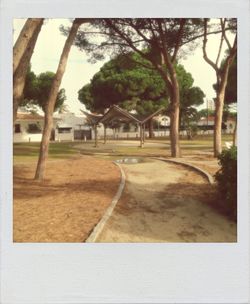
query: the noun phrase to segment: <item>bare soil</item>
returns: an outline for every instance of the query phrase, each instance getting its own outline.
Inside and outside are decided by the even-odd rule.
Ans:
[[[110,203],[117,190],[120,180],[120,170],[110,161],[86,156],[83,156],[72,159],[64,160],[54,160],[48,161],[46,173],[46,178],[43,182],[33,181],[36,163],[28,163],[18,164],[14,166],[14,191],[13,238],[14,242],[83,242],[88,236],[94,227],[100,220]]]
[[[112,215],[96,242],[205,242],[237,242],[237,224],[225,216],[217,208],[215,185],[211,185],[199,174],[182,166],[168,163],[156,160],[148,160],[148,162],[130,165],[122,164],[122,166],[125,171],[127,180],[125,190]]]

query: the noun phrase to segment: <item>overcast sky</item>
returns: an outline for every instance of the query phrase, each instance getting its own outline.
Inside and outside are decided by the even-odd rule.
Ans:
[[[37,74],[48,71],[56,72],[59,60],[66,38],[59,32],[59,26],[62,24],[66,26],[71,24],[70,23],[69,19],[50,19],[45,21],[38,38],[33,55],[31,60],[32,70]],[[78,91],[84,85],[88,83],[96,72],[98,72],[101,67],[104,63],[104,61],[98,62],[94,64],[87,62],[88,56],[74,46],[71,49],[65,73],[62,81],[61,88],[65,88],[67,99],[66,103],[70,111],[79,114],[81,109],[85,108],[78,100]],[[194,85],[200,87],[206,95],[204,101],[211,100],[215,97],[215,93],[212,87],[216,80],[215,73],[211,66],[203,60],[201,47],[197,47],[193,53],[186,58],[180,61],[184,66],[187,71],[191,73],[194,79]],[[208,42],[208,54],[211,59],[215,59],[217,54],[220,36],[216,35],[210,35]],[[24,25],[25,19],[15,19],[13,23],[14,30],[13,34],[14,43]],[[207,106],[205,101],[205,103],[203,107]]]

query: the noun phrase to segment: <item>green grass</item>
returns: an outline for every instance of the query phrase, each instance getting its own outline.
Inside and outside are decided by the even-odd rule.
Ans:
[[[36,160],[38,157],[39,153],[40,143],[14,143],[13,146],[13,155],[14,161],[23,161]],[[73,148],[72,143],[50,143],[49,152],[49,158],[56,159],[62,159],[71,157],[77,154],[78,152],[77,150]]]
[[[144,146],[144,148],[140,148],[138,139],[138,146],[131,146],[133,147],[123,146],[119,147],[115,145],[115,141],[112,141],[112,148],[108,148],[109,140],[106,146],[102,145],[100,140],[100,147],[97,149],[93,148],[93,141],[82,145],[81,153],[84,154],[106,153],[115,159],[120,156],[151,156],[149,155],[165,156],[170,153],[170,143],[168,138],[157,138],[155,139],[147,139],[146,142],[167,143],[166,147],[150,147]],[[192,155],[192,151],[206,151],[213,152],[213,138],[210,134],[205,136],[196,136],[193,140],[181,139],[180,143],[183,154],[187,153]],[[14,161],[36,161],[38,157],[39,151],[40,143],[15,143],[13,146],[13,153]],[[49,159],[66,159],[78,154],[79,149],[73,147],[80,142],[62,142],[60,143],[50,143],[49,154]],[[225,141],[232,141],[232,135],[223,135],[223,145]]]

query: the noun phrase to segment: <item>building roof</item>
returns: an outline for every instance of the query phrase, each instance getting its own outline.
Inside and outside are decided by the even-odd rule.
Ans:
[[[18,112],[17,115],[16,120],[23,121],[42,121],[44,120],[44,116],[40,115],[36,113],[32,113]],[[59,120],[61,119],[57,118],[53,117],[54,120]]]
[[[140,117],[125,110],[116,105],[112,105],[109,109],[104,115],[98,115],[91,113],[92,114],[82,111],[87,117],[88,122],[91,124],[95,124],[102,123],[107,125],[110,124],[115,121],[128,123],[129,122],[133,122],[141,124],[143,124],[153,117],[158,114],[165,109],[163,107],[152,114],[146,116],[142,116]]]
[[[103,118],[103,115],[99,115],[91,113],[86,112],[82,110],[80,110],[82,113],[86,115],[86,119],[87,121],[90,125],[94,125],[94,124],[98,123],[99,120],[102,116]]]
[[[17,117],[16,120],[23,120],[21,121],[33,120],[37,121],[38,120],[43,121],[44,119],[44,117],[38,114],[34,113],[17,113]]]
[[[99,119],[98,123],[100,123],[107,124],[117,120],[120,122],[131,122],[131,121],[139,123],[140,122],[138,118],[134,117],[136,116],[132,114],[123,109],[122,109],[115,105],[112,105],[109,110]]]

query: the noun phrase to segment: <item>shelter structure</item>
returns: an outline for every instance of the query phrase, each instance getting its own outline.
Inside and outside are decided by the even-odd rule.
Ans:
[[[130,113],[116,105],[112,105],[109,109],[105,114],[101,116],[99,115],[95,115],[87,113],[85,113],[90,122],[94,127],[95,133],[95,144],[96,148],[98,146],[97,127],[100,122],[104,125],[104,144],[106,144],[107,138],[106,134],[106,130],[108,126],[113,126],[111,125],[118,122],[121,123],[131,123],[131,122],[135,123],[139,126],[140,132],[140,147],[143,147],[145,140],[145,124],[151,119],[158,114],[164,110],[164,108],[161,108],[152,114],[146,117],[139,117],[131,113]]]
[[[99,121],[103,116],[104,115],[100,115],[86,112],[81,110],[81,112],[85,114],[86,116],[86,120],[88,124],[94,128],[95,138],[95,147],[99,146],[98,145],[97,130],[97,129],[99,122]]]

